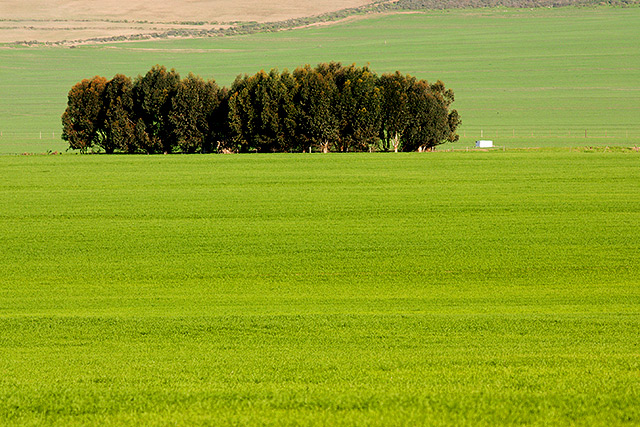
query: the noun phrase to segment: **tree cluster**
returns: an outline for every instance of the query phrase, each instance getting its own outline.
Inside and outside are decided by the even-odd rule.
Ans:
[[[133,79],[118,73],[111,81],[99,76],[76,83],[69,92],[67,107],[62,117],[63,139],[69,142],[69,148],[83,152],[97,147],[109,153],[277,152],[328,151],[404,151],[427,150],[445,142],[458,140],[456,130],[460,123],[458,112],[449,108],[455,96],[440,80],[432,84],[401,73],[377,75],[367,67],[347,66],[333,62],[296,68],[293,72],[272,70],[237,77],[230,88],[221,88],[213,80],[207,81],[192,74],[182,80],[178,73],[157,65],[144,75]]]

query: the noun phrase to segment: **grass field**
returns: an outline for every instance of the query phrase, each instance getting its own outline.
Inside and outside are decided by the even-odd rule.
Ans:
[[[507,147],[614,145],[640,145],[640,57],[636,44],[640,36],[640,8],[619,8],[600,7],[521,10],[464,10],[376,16],[335,25],[275,33],[211,39],[191,39],[78,47],[74,49],[35,47],[0,48],[0,152],[42,151],[66,148],[59,140],[60,121],[69,88],[81,79],[98,74],[111,77],[118,72],[133,76],[144,73],[157,63],[175,68],[184,75],[191,71],[228,86],[239,73],[254,73],[262,68],[293,68],[301,64],[335,60],[347,63],[369,64],[379,73],[398,70],[431,80],[441,79],[457,93],[454,105],[463,117],[460,146],[468,146],[481,135]]]
[[[159,34],[170,32],[184,36],[191,34],[231,27],[248,22],[280,22],[288,20],[316,16],[365,5],[368,0],[324,0],[308,1],[278,0],[266,2],[258,0],[187,0],[162,3],[146,0],[132,0],[124,3],[118,0],[93,1],[89,0],[23,0],[3,3],[0,9],[0,43],[14,43],[31,44],[35,42],[67,47],[79,44],[109,41],[112,37],[119,37],[123,40],[157,38]]]
[[[639,154],[635,153],[546,151],[335,155],[64,156],[0,157],[0,424],[166,424],[469,425],[521,424],[611,425],[640,423],[640,311]]]

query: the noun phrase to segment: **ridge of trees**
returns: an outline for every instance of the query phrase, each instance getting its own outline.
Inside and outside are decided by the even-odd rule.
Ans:
[[[331,151],[338,152],[369,151],[422,151],[459,139],[456,130],[461,122],[457,111],[450,108],[455,94],[440,81],[432,83],[398,72],[379,76],[367,66],[360,67],[332,62],[296,68],[293,72],[275,70],[237,77],[230,88],[220,87],[212,80],[207,81],[191,73],[184,79],[175,71],[159,65],[133,79],[118,73],[111,80],[98,76],[78,82],[69,90],[67,107],[62,116],[62,138],[69,143],[69,148],[83,152],[100,149],[107,153],[148,153],[273,152]]]

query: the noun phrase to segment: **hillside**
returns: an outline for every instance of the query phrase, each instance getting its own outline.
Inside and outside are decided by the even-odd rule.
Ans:
[[[230,23],[236,21],[272,22],[317,15],[348,8],[357,7],[370,3],[370,0],[303,0],[299,1],[287,0],[278,0],[267,2],[256,0],[185,0],[177,2],[160,3],[149,0],[133,0],[126,2],[111,0],[98,1],[84,0],[26,0],[0,4],[0,43],[23,41],[56,42],[64,40],[73,40],[127,35],[160,33],[176,29],[189,30],[216,28],[218,23]]]
[[[603,6],[632,7],[640,5],[640,0],[493,0],[349,0],[341,2],[337,0],[304,1],[279,0],[267,3],[254,0],[186,0],[175,3],[158,5],[147,0],[135,0],[125,4],[111,0],[103,2],[94,2],[87,0],[28,0],[23,2],[0,5],[0,43],[32,45],[39,44],[70,45],[168,38],[198,38],[257,33],[304,27],[311,25],[336,22],[370,13],[400,12],[452,9],[486,9],[553,8],[570,6],[583,7]]]
[[[36,19],[41,20],[116,20],[168,22],[181,21],[216,21],[220,22],[237,21],[257,21],[261,22],[287,19],[318,14],[345,8],[359,6],[371,2],[367,0],[276,0],[268,2],[257,0],[185,0],[165,3],[148,0],[132,0],[125,2],[117,0],[25,0],[18,2],[5,3],[1,6],[3,19],[22,20]]]
[[[617,8],[611,7],[571,8],[461,10],[375,15],[331,25],[296,30],[227,37],[180,39],[78,46],[74,49],[64,48],[11,46],[0,50],[0,152],[41,152],[67,148],[60,138],[60,117],[65,109],[69,89],[80,80],[97,75],[110,78],[117,73],[133,76],[146,73],[155,63],[177,69],[185,78],[190,71],[229,87],[237,75],[276,67],[281,69],[335,60],[348,64],[368,64],[380,73],[398,70],[432,81],[440,79],[456,92],[455,107],[463,118],[460,146],[468,146],[479,138],[494,139],[498,145],[529,147],[534,146],[635,145],[640,138],[638,74],[640,63],[638,51],[640,8]]]

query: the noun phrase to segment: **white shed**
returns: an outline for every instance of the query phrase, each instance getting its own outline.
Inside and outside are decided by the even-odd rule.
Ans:
[[[489,148],[493,147],[493,141],[491,140],[477,140],[475,146],[478,148]]]

